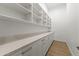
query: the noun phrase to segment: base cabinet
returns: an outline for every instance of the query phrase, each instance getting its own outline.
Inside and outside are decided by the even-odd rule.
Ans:
[[[23,52],[21,53],[23,57],[24,56],[31,56],[33,51],[32,50],[32,44],[31,44],[28,46],[23,47],[21,51]]]
[[[22,51],[23,50],[19,49],[18,50],[11,52],[3,56],[22,56]]]
[[[53,39],[53,35],[52,34],[47,36],[46,36],[35,42],[34,42],[27,46],[25,46],[20,49],[18,49],[18,50],[8,54],[5,56],[45,56],[45,55],[49,48],[52,43]]]
[[[47,44],[48,37],[47,36],[41,39],[42,47],[42,51],[43,57],[46,53],[48,48],[48,42]]]
[[[47,52],[53,41],[53,37],[52,39],[48,37],[51,37],[49,36],[45,36],[47,37],[43,37],[41,40],[42,46],[42,52],[43,56],[45,56]]]
[[[49,39],[50,43],[52,43],[54,38],[54,33],[53,33],[49,35]]]
[[[38,41],[35,43],[34,43],[32,51],[32,53],[33,51],[32,56],[42,56],[42,52],[41,41],[40,40]]]
[[[29,48],[25,47],[24,48],[22,51],[22,56],[42,56],[41,46],[40,42],[41,44],[40,40],[36,42],[35,42],[32,44],[27,47]]]

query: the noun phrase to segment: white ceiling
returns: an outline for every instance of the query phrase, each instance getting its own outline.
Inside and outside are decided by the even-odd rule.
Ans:
[[[45,3],[46,6],[49,11],[59,7],[62,6],[66,6],[66,3]]]

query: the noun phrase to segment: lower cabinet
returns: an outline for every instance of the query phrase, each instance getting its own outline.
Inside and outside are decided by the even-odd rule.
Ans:
[[[23,57],[24,56],[31,56],[33,52],[32,49],[33,49],[33,45],[31,43],[30,45],[23,47],[21,51],[23,52],[21,53]]]
[[[48,37],[47,36],[41,39],[42,47],[42,51],[43,57],[45,55],[48,49],[48,41],[47,43]]]
[[[4,56],[42,56],[42,51],[41,47],[42,49],[41,44],[41,40],[37,41],[27,46],[25,46],[17,50],[10,53]]]
[[[22,56],[21,51],[17,51],[17,52],[15,52],[14,54],[11,55],[10,56]],[[8,56],[9,56],[9,55]]]
[[[53,35],[52,34],[47,36],[46,36],[37,41],[32,43],[27,46],[25,46],[20,49],[18,49],[18,50],[8,54],[6,55],[10,56],[45,56],[45,55],[48,50],[48,49],[50,46],[53,40]]]
[[[5,55],[6,56],[22,56],[22,51],[23,50],[19,49],[18,50],[11,52]]]
[[[40,40],[36,42],[35,42],[33,46],[32,53],[33,51],[32,56],[42,56],[42,52],[41,41]]]
[[[50,38],[51,35],[47,35],[49,36],[44,37],[41,39],[42,47],[42,52],[43,56],[46,55],[47,52],[53,41],[53,37]]]
[[[49,35],[49,39],[50,43],[52,43],[54,38],[54,33],[53,33]]]
[[[27,47],[23,47],[25,48],[22,50],[22,56],[42,56],[41,44],[39,43],[41,43],[40,40],[36,42],[35,42]]]

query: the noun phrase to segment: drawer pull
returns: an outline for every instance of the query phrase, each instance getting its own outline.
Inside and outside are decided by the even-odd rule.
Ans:
[[[77,48],[79,51],[79,46]]]
[[[32,47],[31,47],[26,50],[21,53],[24,54],[32,49]]]
[[[45,39],[42,39],[43,42]]]

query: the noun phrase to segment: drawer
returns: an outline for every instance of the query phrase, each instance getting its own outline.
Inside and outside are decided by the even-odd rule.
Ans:
[[[32,56],[32,44],[29,45],[22,48],[22,56]]]
[[[22,54],[20,53],[22,53],[21,49],[18,49],[18,50],[11,52],[5,55],[6,56],[22,56]]]
[[[33,56],[42,56],[43,55],[42,52],[42,47],[41,40],[38,40],[37,42],[33,44]]]
[[[48,36],[44,37],[41,39],[42,47],[42,54],[45,55],[48,49]]]

